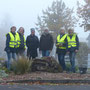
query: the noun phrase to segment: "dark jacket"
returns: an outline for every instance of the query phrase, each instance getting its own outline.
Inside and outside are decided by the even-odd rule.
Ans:
[[[20,48],[24,49],[24,39],[23,35],[19,33],[20,39],[21,40],[20,43],[21,43],[19,47]]]
[[[37,54],[37,49],[39,46],[39,41],[37,36],[33,35],[34,36],[30,35],[29,35],[26,40],[26,45],[28,48],[27,55],[35,56],[36,58]]]
[[[4,50],[8,53],[12,52],[10,53],[16,53],[16,48],[13,48],[9,47],[10,37],[9,32],[6,36],[6,46]],[[11,32],[14,36],[14,38],[16,33],[13,33]]]
[[[21,41],[19,42],[21,43],[19,47],[19,49],[24,49],[24,38],[22,34],[18,33]]]
[[[66,53],[66,49],[64,49],[56,48],[56,53],[59,54],[63,53],[64,55]],[[65,41],[64,39],[65,43],[64,42],[63,46],[68,47],[66,46],[67,44],[66,45],[67,42],[65,37]],[[61,38],[66,34],[61,35],[60,33],[60,38]],[[57,39],[56,42],[57,44]]]
[[[68,50],[70,52],[71,50],[71,52],[77,50],[79,50],[79,40],[77,34],[76,36],[76,47],[74,47],[68,48],[68,42],[66,43],[67,45],[66,44],[67,48],[67,52]],[[73,35],[69,35],[70,37],[71,39]]]
[[[40,42],[40,50],[52,50],[54,42],[53,41],[53,37],[49,34],[50,33],[46,34],[45,33],[41,35]]]
[[[25,51],[24,44],[24,39],[23,35],[18,32],[21,42],[20,40],[20,44],[21,43],[19,47],[17,48],[16,53],[23,52]]]

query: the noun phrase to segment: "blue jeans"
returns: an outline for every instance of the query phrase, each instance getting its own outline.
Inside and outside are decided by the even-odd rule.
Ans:
[[[16,54],[14,53],[7,53],[7,57],[8,59],[7,63],[7,67],[10,71],[11,62],[11,58],[14,58],[12,59],[16,60]]]
[[[66,71],[65,59],[64,61],[65,54],[63,53],[59,54],[58,53],[58,57],[59,63],[64,71],[65,69]]]
[[[69,55],[71,66],[71,71],[74,72],[75,72],[75,60],[76,52],[70,52]]]
[[[47,58],[50,54],[49,50],[45,50],[47,51],[42,51],[42,55],[43,57],[47,56]]]

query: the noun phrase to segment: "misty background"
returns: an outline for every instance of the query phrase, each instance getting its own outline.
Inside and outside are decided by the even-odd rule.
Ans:
[[[36,27],[35,23],[37,22],[37,17],[42,15],[42,10],[44,10],[49,6],[51,5],[53,1],[57,1],[55,0],[0,0],[0,54],[1,58],[4,54],[2,54],[6,52],[4,52],[5,44],[5,40],[6,36],[5,38],[6,32],[7,34],[10,30],[10,27],[13,25],[17,27],[17,31],[19,28],[20,27],[24,27],[25,31],[25,36],[27,37],[30,33],[30,28],[34,28]],[[78,34],[80,41],[88,42],[86,41],[88,40],[86,40],[89,34],[89,32],[84,32],[84,28],[82,28],[77,24],[78,25],[74,28],[76,33]],[[70,8],[74,8],[75,17],[76,15],[77,17],[76,13],[77,7],[77,1],[78,1],[83,4],[84,4],[84,1],[82,0],[62,0],[65,2],[66,6]],[[37,32],[36,30],[36,35],[39,36],[38,30]]]

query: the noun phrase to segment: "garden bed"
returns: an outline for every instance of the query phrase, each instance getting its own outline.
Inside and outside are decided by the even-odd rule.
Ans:
[[[17,75],[11,74],[7,77],[6,78],[2,78],[1,82],[2,81],[6,81],[4,82],[8,81],[12,81],[23,80],[90,80],[90,74],[86,74],[72,73],[55,73],[41,72],[33,72],[29,74]]]

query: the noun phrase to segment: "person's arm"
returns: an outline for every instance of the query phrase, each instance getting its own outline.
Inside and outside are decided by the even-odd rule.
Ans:
[[[10,52],[9,41],[10,43],[10,35],[8,33],[6,36],[6,46],[4,50],[7,52]]]
[[[53,49],[54,41],[52,36],[50,37],[51,45],[50,50],[52,50]]]
[[[27,37],[26,40],[26,46],[29,47],[29,37]]]
[[[39,47],[40,52],[41,51],[41,47],[42,39],[42,35],[40,38]]]
[[[68,43],[67,38],[66,36],[65,41],[66,50],[68,53]]]
[[[36,37],[37,39],[37,48],[39,48],[39,41],[38,37]]]
[[[6,47],[9,48],[10,36],[11,35],[7,34],[6,43]]]
[[[77,35],[76,36],[76,45],[77,45],[76,49],[79,50],[79,39]]]

